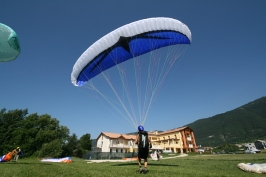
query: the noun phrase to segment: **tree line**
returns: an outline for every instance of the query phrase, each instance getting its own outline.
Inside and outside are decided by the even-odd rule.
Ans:
[[[70,156],[73,157],[82,157],[82,154],[87,152],[91,150],[91,141],[90,134],[85,134],[79,138],[78,138],[76,134],[74,133],[70,135],[69,129],[65,126],[60,125],[58,120],[56,118],[52,118],[49,114],[39,115],[36,113],[28,115],[28,109],[21,110],[17,109],[7,111],[5,108],[0,110],[0,156],[6,154],[11,151],[17,147],[20,147],[23,151],[25,157],[33,156],[42,158],[43,157],[51,157],[53,158]]]

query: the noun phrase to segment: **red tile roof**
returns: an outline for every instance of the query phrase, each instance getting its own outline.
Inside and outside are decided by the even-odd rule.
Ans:
[[[177,132],[183,130],[187,128],[191,130],[192,132],[193,130],[192,129],[186,126],[178,128],[176,128],[169,130],[167,130],[163,132],[158,133],[157,135],[161,135],[170,133],[175,132]],[[151,133],[151,135],[156,135],[153,133]]]
[[[118,138],[129,139],[127,140],[133,139],[134,140],[136,136],[137,135],[131,135],[121,134],[115,133],[105,132],[101,132],[101,133],[98,137],[97,139],[99,139],[101,135],[104,135],[110,138],[116,139]]]

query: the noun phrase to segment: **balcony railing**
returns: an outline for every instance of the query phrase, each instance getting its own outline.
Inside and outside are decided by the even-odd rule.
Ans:
[[[137,148],[138,146],[134,144],[133,146],[132,145],[122,144],[110,144],[109,147],[123,148],[128,148],[132,147],[132,148]]]
[[[163,149],[161,146],[157,145],[152,145],[152,149]]]

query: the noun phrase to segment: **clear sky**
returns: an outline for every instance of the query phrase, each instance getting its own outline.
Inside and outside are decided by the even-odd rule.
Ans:
[[[60,124],[68,127],[72,133],[76,133],[79,137],[89,132],[92,138],[96,138],[103,131],[107,132],[126,133],[136,131],[133,127],[124,123],[115,117],[98,101],[83,93],[71,83],[70,76],[73,66],[80,55],[93,43],[104,35],[121,26],[134,21],[151,17],[168,17],[178,19],[187,25],[192,33],[192,43],[178,61],[178,66],[174,76],[160,94],[153,106],[144,126],[146,130],[165,130],[183,126],[199,119],[209,117],[226,112],[266,95],[266,1],[262,0],[205,0],[199,1],[179,0],[96,0],[28,0],[24,1],[18,0],[0,0],[0,23],[4,23],[14,29],[18,35],[22,51],[18,58],[12,62],[0,63],[0,109],[4,108],[8,110],[19,109],[28,109],[29,113],[48,114],[59,120]]]

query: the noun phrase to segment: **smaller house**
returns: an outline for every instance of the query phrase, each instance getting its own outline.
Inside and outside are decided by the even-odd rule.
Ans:
[[[254,146],[255,145],[257,149],[266,149],[266,142],[262,140],[257,140],[254,142]]]
[[[245,146],[244,154],[245,153],[252,153],[250,154],[260,153],[261,151],[257,149],[254,143],[247,143]]]
[[[100,151],[103,152],[119,153],[118,152],[124,153],[133,152],[137,152],[137,145],[134,143],[136,135],[130,135],[114,133],[106,132],[101,132],[97,139],[96,138],[97,144],[97,148],[102,150]]]

